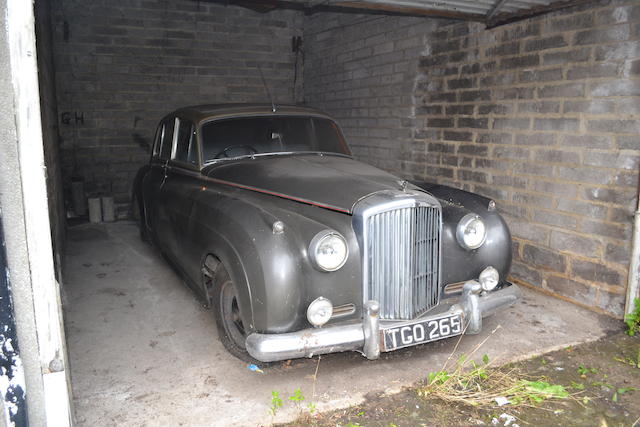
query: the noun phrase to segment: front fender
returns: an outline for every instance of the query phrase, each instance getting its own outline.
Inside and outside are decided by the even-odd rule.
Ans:
[[[203,192],[192,221],[190,241],[197,241],[190,259],[199,259],[201,265],[205,256],[210,253],[219,258],[227,268],[239,294],[240,311],[244,322],[253,331],[278,333],[302,327],[305,322],[304,312],[300,307],[306,307],[308,282],[305,242],[307,232],[319,231],[323,226],[308,218],[302,218],[293,212],[273,207],[245,195],[242,199],[215,192]],[[273,223],[279,220],[285,222],[285,232],[273,233]]]
[[[310,327],[306,317],[306,309],[311,301],[321,296],[328,298],[337,306],[352,303],[359,306],[352,316],[359,316],[361,299],[359,249],[351,225],[351,216],[290,201],[245,192],[240,195],[234,191],[216,192],[211,189],[200,193],[187,240],[195,243],[188,249],[193,252],[186,258],[198,260],[199,265],[193,265],[192,269],[197,277],[205,255],[210,253],[218,257],[228,268],[230,276],[238,288],[241,314],[245,323],[253,331],[268,333],[280,333]],[[350,255],[346,264],[339,271],[327,273],[316,270],[309,261],[307,252],[310,241],[319,231],[330,229],[340,232],[347,239]],[[283,221],[284,233],[273,233],[274,221]]]
[[[440,200],[443,209],[442,264],[442,285],[461,282],[476,278],[484,268],[490,265],[498,270],[502,279],[506,280],[510,270],[512,258],[512,241],[510,232],[506,223],[497,210],[490,205],[491,199],[476,194],[446,186],[419,182],[413,183],[428,192]],[[485,221],[487,228],[487,240],[481,247],[475,250],[467,250],[458,243],[456,236],[457,225],[461,218],[468,213],[474,213],[479,216]]]

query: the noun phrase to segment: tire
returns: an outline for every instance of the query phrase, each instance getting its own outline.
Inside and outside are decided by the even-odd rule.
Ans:
[[[204,280],[209,280],[212,282],[204,284],[211,290],[212,308],[218,331],[219,338],[225,348],[234,356],[243,361],[263,366],[264,364],[252,358],[247,351],[245,345],[245,341],[247,334],[241,318],[238,303],[237,291],[224,265],[219,264],[214,272],[207,271],[204,275]],[[202,270],[208,270],[205,264]]]

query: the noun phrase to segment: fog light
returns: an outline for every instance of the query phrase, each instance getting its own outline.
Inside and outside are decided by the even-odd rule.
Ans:
[[[333,306],[330,300],[324,297],[320,297],[315,300],[308,306],[307,313],[307,318],[309,322],[313,325],[317,327],[321,326],[328,322],[331,317],[333,313]]]
[[[480,273],[479,280],[483,290],[487,291],[491,291],[498,285],[500,278],[498,271],[493,266],[489,266]]]

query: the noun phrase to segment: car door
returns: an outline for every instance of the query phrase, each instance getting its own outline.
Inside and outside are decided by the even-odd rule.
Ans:
[[[161,190],[164,185],[167,178],[167,165],[170,160],[172,151],[174,137],[175,117],[170,117],[161,121],[158,127],[150,164],[150,169],[143,179],[142,185],[143,191],[143,198],[142,202],[144,207],[146,226],[151,232],[155,242],[159,245],[160,249],[164,251],[167,239],[168,217],[164,206],[161,199]]]
[[[191,271],[190,264],[200,262],[199,255],[193,255],[188,237],[190,233],[190,229],[196,196],[201,187],[200,158],[199,148],[196,135],[196,128],[193,122],[188,119],[178,117],[175,125],[176,135],[171,158],[167,168],[167,178],[161,190],[161,197],[166,203],[168,220],[171,228],[169,245],[172,256],[184,273]],[[198,278],[191,277],[194,282]]]

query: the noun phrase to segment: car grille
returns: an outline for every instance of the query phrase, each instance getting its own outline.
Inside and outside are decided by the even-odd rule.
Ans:
[[[414,319],[439,303],[440,240],[441,216],[439,207],[431,206],[414,206],[400,208],[371,215],[365,221],[365,241],[367,258],[364,266],[365,270],[364,296],[365,300],[377,300],[380,304],[380,319]]]

